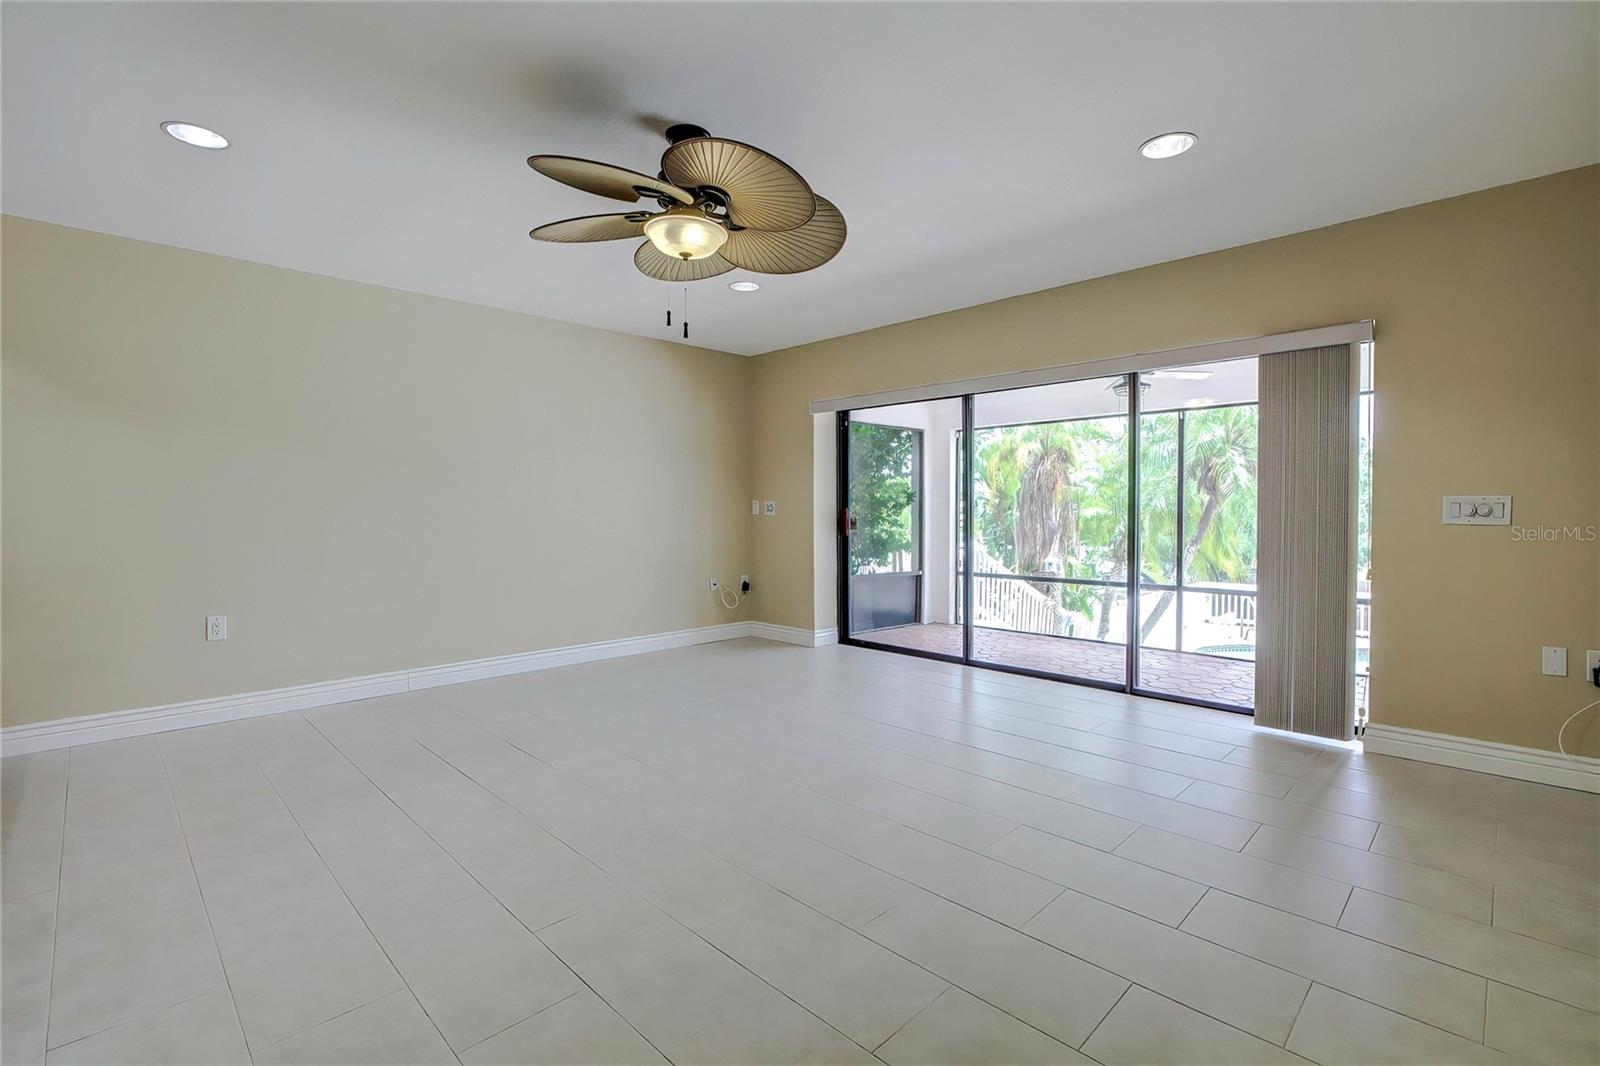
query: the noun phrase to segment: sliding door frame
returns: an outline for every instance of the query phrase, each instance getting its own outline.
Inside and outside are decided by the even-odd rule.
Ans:
[[[836,537],[837,547],[836,560],[838,579],[837,607],[839,643],[961,664],[966,658],[921,649],[905,648],[875,643],[855,637],[851,628],[849,512],[849,483],[850,410],[842,410],[837,413],[836,428]],[[916,488],[916,503],[918,514],[913,523],[917,531],[917,613],[919,622],[925,610],[928,565],[925,540],[926,519],[924,487],[919,483]],[[926,445],[926,435],[920,429],[908,429],[918,434],[919,444],[913,466],[919,482],[925,477],[926,463],[922,453]]]
[[[962,516],[960,560],[958,578],[961,583],[962,662],[969,665],[974,661],[973,616],[974,572],[973,555],[975,541],[973,492],[975,465],[975,395],[970,393],[962,395],[962,451],[958,474]]]
[[[1194,363],[1233,361],[1296,348],[1349,343],[1356,380],[1351,417],[1359,418],[1360,348],[1373,342],[1374,321],[1362,322],[1123,356],[1056,367],[813,402],[812,414],[836,413],[837,556],[839,643],[1253,716],[1253,708],[1144,688],[1139,682],[1140,577],[1139,462],[1141,407],[1139,381],[1142,373]],[[973,654],[974,529],[975,399],[979,395],[1034,386],[1124,376],[1128,389],[1129,508],[1125,584],[1127,624],[1125,676],[1121,683],[1047,672],[976,659]],[[962,401],[961,452],[957,469],[961,522],[960,552],[956,576],[960,583],[962,652],[959,656],[863,641],[850,632],[848,511],[849,415],[852,410],[904,403],[953,399]],[[1349,588],[1351,627],[1347,635],[1349,667],[1355,669],[1355,579]],[[1352,520],[1349,549],[1354,574],[1357,518]],[[1357,475],[1352,461],[1352,516],[1356,516]],[[1180,614],[1183,589],[1180,568],[1176,594]],[[1181,505],[1183,455],[1179,451],[1179,496]],[[1176,544],[1181,569],[1182,535]]]

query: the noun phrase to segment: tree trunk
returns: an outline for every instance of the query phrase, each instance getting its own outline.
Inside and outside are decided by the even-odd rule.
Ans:
[[[1203,540],[1220,508],[1220,502],[1213,492],[1208,492],[1205,504],[1198,519],[1186,540],[1183,551],[1184,567],[1185,573],[1191,564],[1199,543]],[[1174,597],[1174,592],[1165,591],[1152,611],[1150,617],[1142,624],[1140,632],[1140,642],[1145,641],[1168,609]]]
[[[1104,642],[1109,634],[1109,615],[1116,589],[1108,586],[1102,589],[1101,596],[1101,608],[1097,631],[1097,639]],[[1127,538],[1125,532],[1114,545],[1112,558],[1120,558],[1126,556],[1127,546]]]

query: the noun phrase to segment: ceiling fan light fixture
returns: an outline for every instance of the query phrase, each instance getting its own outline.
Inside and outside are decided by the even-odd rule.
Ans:
[[[703,259],[717,252],[727,240],[729,232],[720,224],[695,208],[672,208],[652,217],[644,223],[644,232],[653,245],[664,254],[684,260]]]
[[[1194,147],[1198,139],[1196,135],[1190,132],[1176,131],[1155,136],[1142,143],[1139,152],[1146,158],[1158,160],[1172,158],[1182,154]]]
[[[661,205],[664,211],[640,210],[565,219],[534,227],[528,235],[535,240],[562,243],[586,243],[645,238],[634,247],[633,262],[640,273],[655,280],[676,283],[702,280],[740,269],[759,274],[795,274],[822,267],[838,253],[846,240],[846,223],[837,206],[814,192],[804,178],[776,157],[742,142],[709,136],[702,127],[677,123],[666,132],[670,145],[662,157],[658,175],[573,156],[542,154],[528,156],[528,165],[540,175],[592,194],[631,203],[643,200]],[[746,294],[761,288],[755,281],[732,284],[732,289]]]
[[[757,282],[746,280],[741,280],[729,283],[729,288],[733,291],[743,293],[753,292],[758,291],[761,287]]]

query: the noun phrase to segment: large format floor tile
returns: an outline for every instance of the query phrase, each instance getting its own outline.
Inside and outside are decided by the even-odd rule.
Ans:
[[[1357,935],[1213,890],[1202,900],[1181,927],[1184,931],[1335,989],[1376,1002],[1408,1016],[1476,1041],[1482,1039],[1486,982],[1482,978]]]
[[[1600,1063],[1600,1015],[1491,981],[1489,988],[1485,1044],[1512,1055],[1549,1063]]]
[[[504,1063],[535,1064],[539,1066],[654,1066],[667,1061],[602,999],[585,989],[463,1052],[459,1059],[470,1066],[493,1066]]]
[[[58,927],[50,988],[48,1045],[53,1048],[112,1027],[150,1017],[170,1007],[226,986],[218,951],[202,908],[197,905],[153,913],[131,910],[114,911]]]
[[[775,1059],[794,1061],[817,1055],[864,1058],[866,1052],[650,904],[636,899],[600,906],[541,931],[539,938],[653,1045],[671,1059],[723,1054],[732,1062],[758,1048]]]
[[[1412,901],[1437,911],[1460,915],[1487,924],[1493,911],[1493,886],[1473,881],[1453,873],[1392,858],[1264,825],[1243,849],[1245,854],[1401,899]]]
[[[460,1052],[580,990],[582,984],[538,939],[498,902],[484,892],[434,910],[418,913],[405,920],[374,928],[380,945],[452,1049]]]
[[[47,891],[5,901],[0,907],[0,986],[0,1039],[6,1062],[42,1062],[45,1054],[55,936],[56,892]]]
[[[1128,981],[1074,956],[924,892],[873,921],[864,930],[869,937],[1036,1028],[1073,1047],[1081,1044],[1128,986]]]
[[[947,982],[890,950],[775,891],[769,898],[720,916],[697,930],[708,942],[865,1048],[874,1048],[932,1002],[947,987]]]
[[[402,981],[355,910],[342,898],[273,912],[267,916],[218,931],[218,941],[247,1040],[252,1048],[261,1048],[403,988]]]
[[[1133,860],[1023,827],[988,849],[989,855],[1083,893],[1176,927],[1204,894],[1206,885]]]
[[[190,999],[152,1015],[144,1016],[49,1051],[47,1064],[98,1066],[105,1064],[192,1064],[198,1066],[251,1063],[231,997],[225,988]]]
[[[432,1022],[409,991],[402,989],[289,1037],[254,1050],[254,1062],[301,1066],[336,1063],[366,1066],[390,1066],[394,1064],[452,1063],[457,1060]]]
[[[1314,985],[1287,1044],[1288,1050],[1323,1064],[1353,1063],[1411,1066],[1421,1063],[1458,1064],[1507,1064],[1516,1061],[1493,1049],[1321,985]]]
[[[1340,928],[1511,985],[1591,1011],[1600,1011],[1600,958],[1531,939],[1505,929],[1484,925],[1358,889],[1339,923]]]
[[[1351,892],[1349,885],[1150,827],[1143,827],[1117,848],[1118,855],[1203,885],[1212,887],[1331,925],[1336,924]]]
[[[1591,1062],[1600,1057],[1600,798],[1264,732],[1233,714],[853,648],[804,649],[744,639],[0,760],[0,1042],[5,1062],[495,1063],[1076,1062]]]
[[[1225,1024],[1139,986],[1132,986],[1082,1049],[1086,1053],[1107,1066],[1141,1066],[1152,1063],[1185,1063],[1200,1066],[1279,1066],[1304,1061],[1283,1048]]]
[[[1290,1030],[1309,983],[1291,973],[1208,941],[1068,890],[1024,928],[1027,933],[1182,1003],[1273,1042],[1280,1044]]]
[[[892,1066],[921,1066],[925,1064],[985,1064],[1004,1063],[1031,1066],[1035,1064],[1091,1063],[1090,1059],[965,992],[951,988],[877,1049],[877,1056]]]

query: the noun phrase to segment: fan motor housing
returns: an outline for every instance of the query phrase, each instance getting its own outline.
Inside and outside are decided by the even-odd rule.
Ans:
[[[686,139],[709,137],[709,131],[704,128],[694,124],[681,123],[669,126],[663,133],[669,142],[675,144]]]

